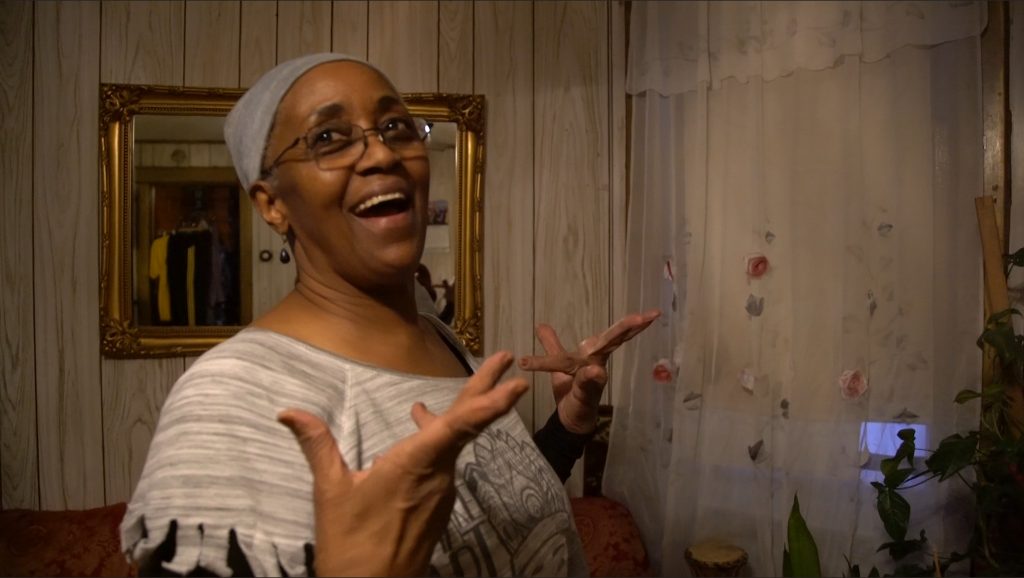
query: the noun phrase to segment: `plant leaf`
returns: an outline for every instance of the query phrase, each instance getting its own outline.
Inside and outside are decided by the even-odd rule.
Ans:
[[[925,463],[929,470],[939,474],[941,482],[948,479],[973,463],[978,445],[978,435],[975,431],[966,436],[954,434],[943,439],[934,453],[926,459]]]
[[[913,459],[916,448],[915,439],[916,431],[912,428],[904,428],[898,431],[897,435],[902,441],[893,458],[897,466],[901,460],[905,459],[910,467],[914,467]]]
[[[896,489],[905,482],[907,478],[911,476],[916,471],[912,468],[903,468],[895,471],[891,476],[887,476],[885,480],[885,486]]]
[[[1019,267],[1024,267],[1024,246],[1022,248],[1011,254],[1005,256],[1006,261],[1009,263]]]
[[[791,578],[794,576],[792,568],[792,563],[790,554],[788,549],[784,547],[783,558],[783,578]]]
[[[981,392],[969,389],[964,389],[958,392],[954,400],[955,403],[960,404],[966,403],[968,401],[981,397]]]
[[[923,550],[927,542],[924,530],[922,530],[919,539],[904,540],[888,542],[881,545],[876,551],[888,550],[889,555],[893,560],[897,561],[905,557],[910,554]]]
[[[880,470],[886,481],[885,485],[892,487],[887,481],[898,468],[898,460],[894,458],[886,458],[880,461]]]
[[[894,488],[886,487],[879,491],[877,499],[877,510],[887,532],[894,541],[903,541],[906,535],[910,514],[910,504]]]
[[[820,561],[816,543],[800,512],[798,498],[795,494],[794,499],[788,522],[787,534],[788,554],[790,565],[790,573],[786,576],[801,577],[821,577]],[[784,569],[785,567],[785,551],[784,553]]]
[[[916,430],[912,428],[904,428],[899,430],[897,434],[898,438],[906,442],[915,442]]]

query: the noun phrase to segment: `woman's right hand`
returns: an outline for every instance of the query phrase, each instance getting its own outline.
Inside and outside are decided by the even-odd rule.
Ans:
[[[509,352],[499,352],[489,357],[467,383],[450,408],[442,414],[434,415],[420,402],[412,407],[412,417],[419,430],[376,458],[369,470],[351,471],[346,465],[327,425],[320,419],[306,412],[290,409],[281,412],[277,418],[295,434],[312,471],[315,518],[315,572],[320,576],[421,576],[426,574],[432,553],[447,525],[455,498],[454,472],[456,459],[461,449],[488,425],[511,409],[529,386],[523,378],[517,378],[495,385],[512,363],[513,357]]]

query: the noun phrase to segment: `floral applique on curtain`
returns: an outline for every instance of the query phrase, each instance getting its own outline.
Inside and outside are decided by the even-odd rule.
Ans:
[[[745,308],[748,314],[753,317],[758,317],[763,313],[765,300],[763,297],[758,297],[752,294],[750,294],[747,299]]]
[[[656,383],[667,384],[671,384],[674,378],[671,362],[664,358],[657,361],[652,371],[652,377]]]
[[[868,382],[866,378],[860,370],[845,370],[840,376],[838,380],[841,396],[847,400],[855,400],[860,398],[868,389]]]
[[[760,439],[752,445],[747,447],[748,454],[752,462],[757,463],[764,461],[764,456],[762,451],[764,444],[764,439]]]
[[[769,266],[769,262],[766,256],[760,253],[752,253],[747,256],[745,262],[745,269],[748,277],[754,279],[759,279],[767,273]]]
[[[756,378],[753,373],[748,369],[743,369],[739,375],[739,382],[741,387],[750,394],[753,394],[756,382]]]

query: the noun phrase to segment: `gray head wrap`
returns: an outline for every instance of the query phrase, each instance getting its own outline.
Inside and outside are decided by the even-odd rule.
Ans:
[[[377,68],[358,58],[340,53],[319,53],[302,56],[279,64],[265,74],[243,94],[226,118],[224,128],[225,140],[242,187],[247,191],[254,182],[259,179],[262,161],[270,131],[280,102],[296,80],[313,67],[326,62],[345,60],[359,62],[380,72]]]

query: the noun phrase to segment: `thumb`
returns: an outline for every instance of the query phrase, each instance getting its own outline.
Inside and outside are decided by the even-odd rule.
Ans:
[[[335,440],[328,427],[321,419],[305,411],[293,409],[287,409],[277,414],[278,421],[288,427],[297,440],[310,467],[314,480],[314,485],[324,484],[328,487],[347,486],[351,483],[350,473],[342,457]]]
[[[417,402],[412,406],[411,415],[418,428],[422,430],[426,428],[437,419],[437,416],[431,412],[422,402]]]

